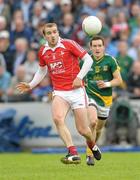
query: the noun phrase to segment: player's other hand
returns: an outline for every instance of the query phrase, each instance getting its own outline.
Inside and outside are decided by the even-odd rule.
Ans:
[[[24,82],[20,82],[16,87],[19,92],[21,93],[28,92],[30,89],[31,91],[31,89],[28,83]]]
[[[110,87],[110,83],[109,82],[105,82],[102,80],[101,80],[97,81],[97,83],[98,88],[100,88],[101,89]]]
[[[77,88],[82,87],[83,83],[81,79],[77,77],[76,77],[73,82],[72,86],[73,88]]]
[[[97,80],[97,84],[98,88],[103,89],[101,88],[106,88],[105,82],[103,80],[99,80],[98,82]]]

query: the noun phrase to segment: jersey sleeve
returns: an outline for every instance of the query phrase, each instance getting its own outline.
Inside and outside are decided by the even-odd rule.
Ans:
[[[43,54],[44,46],[43,46],[39,49],[38,56],[39,60],[39,64],[41,67],[46,66],[46,64],[43,58]]]
[[[78,43],[72,40],[67,40],[67,44],[68,48],[71,52],[73,54],[77,57],[81,59],[87,52],[87,51],[82,48]]]
[[[111,57],[111,70],[113,74],[116,70],[119,71],[120,71],[120,68],[117,61],[114,57]]]

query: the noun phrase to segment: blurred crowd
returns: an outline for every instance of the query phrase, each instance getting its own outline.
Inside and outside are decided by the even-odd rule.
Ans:
[[[50,83],[49,77],[46,77],[33,91],[26,94],[19,94],[15,88],[18,83],[22,81],[29,82],[32,78],[38,67],[38,61],[37,52],[41,44],[45,42],[42,36],[41,28],[45,22],[54,22],[58,24],[60,35],[63,38],[69,38],[76,41],[85,48],[88,49],[89,38],[82,30],[81,24],[84,18],[89,15],[94,15],[100,18],[103,25],[101,33],[105,40],[106,52],[117,58],[118,62],[120,66],[123,79],[124,82],[122,86],[114,90],[114,97],[127,92],[132,96],[138,98],[140,97],[140,0],[70,0],[0,0],[0,101],[3,102],[33,101],[38,100],[45,101],[49,101],[50,97],[49,95],[52,90]]]

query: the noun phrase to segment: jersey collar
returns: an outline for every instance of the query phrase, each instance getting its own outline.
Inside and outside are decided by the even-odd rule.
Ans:
[[[54,47],[53,48],[49,47],[48,42],[46,42],[44,46],[45,46],[43,51],[42,54],[44,54],[47,50],[51,50],[54,51],[58,48],[63,47],[61,48],[65,48],[66,47],[62,44],[61,40],[62,42],[62,38],[59,37],[57,45]]]
[[[92,54],[93,59],[95,59],[97,63],[101,61],[105,55],[105,54],[101,57],[98,59]]]

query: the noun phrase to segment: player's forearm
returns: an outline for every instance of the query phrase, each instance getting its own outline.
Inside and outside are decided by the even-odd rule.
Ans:
[[[93,63],[93,61],[89,54],[85,54],[83,58],[81,59],[85,62],[84,63],[80,71],[77,76],[78,78],[83,79],[86,75],[90,69]]]
[[[110,82],[111,87],[113,87],[120,86],[122,83],[122,79],[121,78],[118,78],[114,79],[111,81]]]
[[[121,75],[119,71],[115,71],[113,74],[113,79],[111,81],[105,82],[105,86],[108,87],[114,87],[122,85],[122,79]]]
[[[35,87],[40,83],[47,73],[47,66],[43,67],[39,67],[32,80],[29,84],[29,85],[31,89]]]

